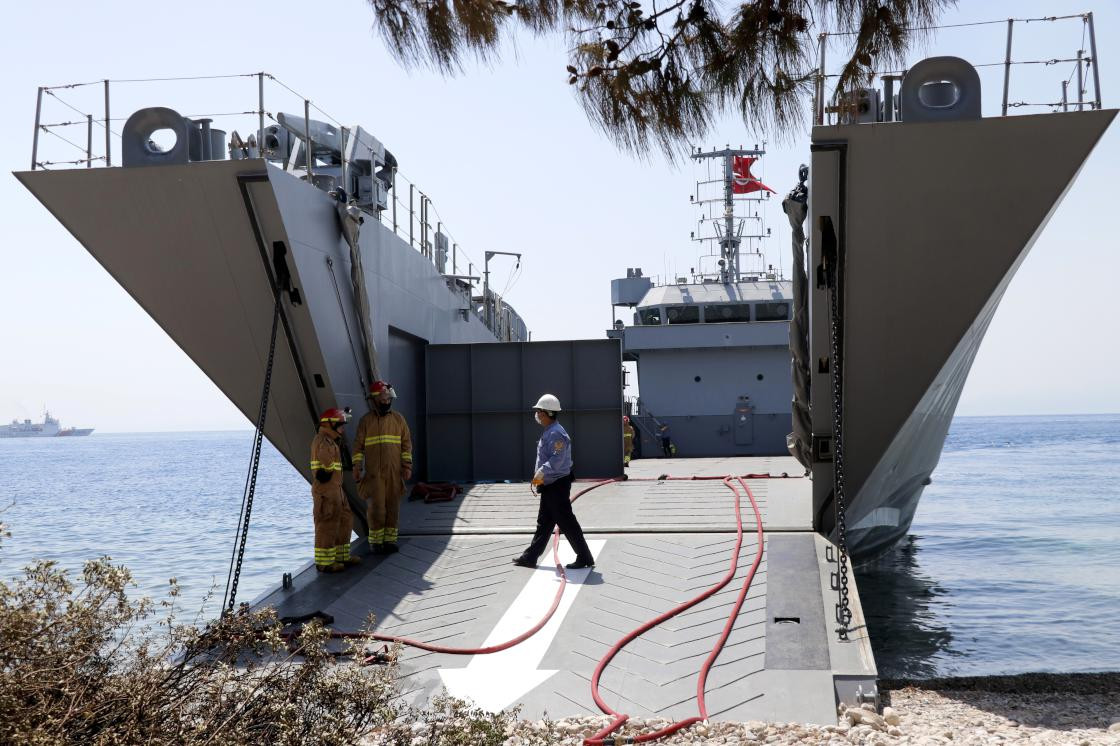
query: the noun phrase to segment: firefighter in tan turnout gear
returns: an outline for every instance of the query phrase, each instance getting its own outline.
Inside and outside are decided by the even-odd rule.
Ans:
[[[349,412],[336,408],[332,408],[323,412],[320,418],[319,429],[311,444],[311,462],[314,532],[314,559],[317,570],[324,572],[339,572],[348,564],[360,563],[360,558],[350,556],[350,537],[352,529],[352,517],[343,492],[343,474],[340,445],[341,431],[350,417]]]
[[[358,484],[359,493],[367,502],[368,538],[371,554],[389,554],[397,551],[400,500],[404,492],[404,482],[411,479],[413,462],[410,430],[403,416],[391,410],[393,400],[396,396],[391,385],[383,381],[376,381],[369,387],[374,408],[359,421],[353,448],[354,477]]]

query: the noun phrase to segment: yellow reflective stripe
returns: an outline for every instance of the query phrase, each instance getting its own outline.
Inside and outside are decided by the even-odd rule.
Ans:
[[[380,436],[369,436],[365,438],[364,445],[367,446],[379,444],[395,444],[399,445],[401,442],[401,435],[382,435]]]
[[[320,461],[316,460],[312,460],[310,463],[312,469],[321,468],[322,464]]]
[[[405,452],[401,454],[402,461],[410,463],[413,461],[412,454],[409,452]]]
[[[353,456],[353,461],[355,462],[364,461],[364,454],[360,452]]]
[[[327,464],[316,461],[312,461],[310,467],[314,471],[320,470],[333,471],[342,471],[342,465],[340,461]]]

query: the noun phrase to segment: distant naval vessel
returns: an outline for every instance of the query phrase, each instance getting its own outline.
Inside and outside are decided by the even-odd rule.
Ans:
[[[34,423],[29,419],[19,420],[14,418],[10,424],[0,426],[0,438],[64,437],[71,436],[88,436],[93,432],[94,428],[62,428],[60,421],[46,411],[43,422]]]

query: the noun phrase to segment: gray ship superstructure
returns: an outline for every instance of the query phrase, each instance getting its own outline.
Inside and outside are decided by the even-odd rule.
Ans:
[[[696,152],[693,159],[718,163],[716,175],[698,183],[692,201],[703,212],[691,237],[709,248],[689,275],[655,284],[640,268],[628,268],[626,277],[611,281],[611,306],[633,310],[630,324],[618,318],[608,336],[622,340],[624,360],[637,363],[638,396],[630,400],[630,415],[640,439],[642,456],[661,455],[663,426],[677,455],[684,457],[775,455],[786,453],[786,438],[791,429],[789,327],[792,315],[793,285],[766,261],[761,242],[769,235],[763,224],[762,211],[771,191],[750,174],[749,167],[765,153],[758,148]]]
[[[29,419],[20,420],[15,419],[9,424],[0,426],[0,438],[62,437],[87,436],[93,432],[94,428],[63,428],[60,421],[47,411],[42,422],[33,422]]]

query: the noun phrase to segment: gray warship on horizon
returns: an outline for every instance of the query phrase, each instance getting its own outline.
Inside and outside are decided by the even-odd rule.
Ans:
[[[62,437],[68,437],[89,436],[95,428],[62,428],[60,420],[51,416],[50,412],[46,410],[43,422],[33,422],[29,419],[19,420],[14,418],[10,424],[0,426],[0,438]]]

